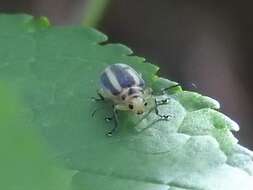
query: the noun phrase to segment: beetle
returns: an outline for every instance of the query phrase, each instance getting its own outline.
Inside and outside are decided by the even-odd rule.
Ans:
[[[136,71],[130,66],[126,64],[121,63],[118,63],[107,66],[101,74],[100,79],[101,89],[97,92],[99,97],[100,98],[92,98],[97,101],[109,100],[113,102],[113,118],[106,118],[109,119],[114,119],[115,124],[114,127],[107,135],[111,136],[116,129],[118,125],[118,117],[117,110],[128,111],[134,112],[135,114],[140,115],[146,111],[148,103],[148,99],[152,98],[152,89],[147,87],[143,79],[141,74]],[[167,119],[170,115],[163,115],[159,114],[158,109],[157,110],[158,105],[165,104],[168,100],[168,99],[158,102],[155,98],[155,111],[158,116],[163,119]]]

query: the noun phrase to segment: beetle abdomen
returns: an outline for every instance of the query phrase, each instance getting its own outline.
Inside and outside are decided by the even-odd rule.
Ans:
[[[120,94],[123,89],[128,88],[134,86],[138,86],[142,88],[143,88],[145,84],[144,81],[138,73],[131,67],[125,64],[114,64],[109,66],[104,70],[104,71],[101,76],[101,82],[104,89],[110,92],[114,95],[116,95]]]

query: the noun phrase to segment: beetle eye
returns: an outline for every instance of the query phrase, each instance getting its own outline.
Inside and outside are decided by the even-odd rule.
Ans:
[[[133,105],[131,104],[128,105],[129,109],[133,109]]]
[[[144,106],[147,106],[148,103],[146,102],[145,101]]]

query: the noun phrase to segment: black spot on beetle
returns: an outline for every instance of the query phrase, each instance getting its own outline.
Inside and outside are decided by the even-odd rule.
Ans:
[[[133,105],[131,104],[129,104],[129,109],[133,109]]]
[[[126,98],[126,95],[122,95],[121,98],[123,100],[127,99]]]

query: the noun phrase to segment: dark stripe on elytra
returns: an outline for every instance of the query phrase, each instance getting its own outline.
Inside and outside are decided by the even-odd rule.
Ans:
[[[131,70],[133,74],[137,74],[135,75],[137,76],[139,80],[137,81],[135,81],[135,85],[143,88],[145,86],[145,82],[144,81],[138,73],[134,70],[129,67],[130,68],[126,68],[126,70]]]
[[[115,76],[121,87],[121,88],[125,88],[130,87],[136,85],[136,81],[134,79],[129,73],[126,68],[119,65],[112,65],[110,69],[111,69],[111,70],[115,75]]]
[[[109,90],[113,95],[117,95],[121,93],[115,88],[114,87],[110,80],[109,79],[106,73],[104,72],[103,72],[100,79],[102,86],[106,89],[104,90]]]

